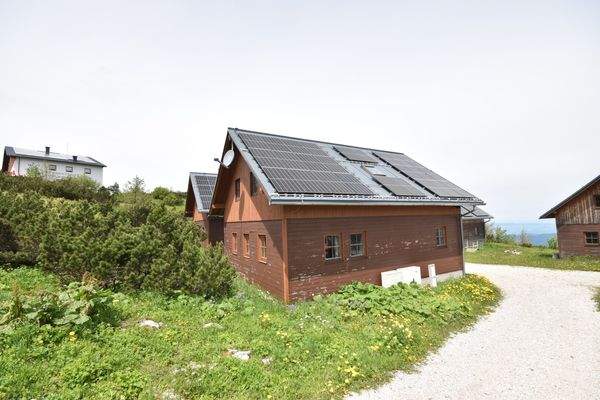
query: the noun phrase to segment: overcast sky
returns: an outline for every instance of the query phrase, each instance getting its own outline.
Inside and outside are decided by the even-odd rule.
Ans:
[[[0,0],[0,144],[65,152],[93,156],[107,165],[104,184],[123,183],[135,175],[143,176],[149,188],[159,185],[185,191],[188,171],[217,171],[213,158],[220,154],[228,126],[403,152],[487,201],[486,209],[500,219],[533,219],[600,173],[600,1],[480,2],[279,1],[267,2],[102,1],[42,2]]]

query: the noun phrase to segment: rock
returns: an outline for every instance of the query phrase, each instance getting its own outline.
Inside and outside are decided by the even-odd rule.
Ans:
[[[139,326],[155,329],[158,329],[162,327],[162,324],[152,320],[146,319],[139,321]]]
[[[163,400],[182,400],[182,397],[176,394],[174,390],[172,389],[166,389],[161,395],[160,399]]]
[[[204,329],[208,329],[212,328],[220,330],[223,329],[223,326],[217,323],[211,322],[204,324],[203,327]]]
[[[249,360],[251,352],[250,350],[246,351],[234,349],[229,349],[227,354],[235,358],[245,361]]]
[[[272,358],[270,357],[264,357],[266,358],[262,358],[261,361],[264,365],[268,365],[272,362]]]

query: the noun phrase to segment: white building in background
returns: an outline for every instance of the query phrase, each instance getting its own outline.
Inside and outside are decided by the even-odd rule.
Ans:
[[[86,176],[102,185],[103,181],[103,169],[105,165],[91,157],[87,156],[69,155],[50,151],[50,147],[46,147],[44,151],[38,151],[6,146],[4,150],[4,154],[2,166],[2,172],[16,176],[26,175],[28,170],[33,167],[37,167],[44,178],[52,180],[61,179],[69,177]]]

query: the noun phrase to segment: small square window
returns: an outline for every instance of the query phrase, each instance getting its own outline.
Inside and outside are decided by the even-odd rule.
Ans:
[[[57,169],[57,165],[53,164],[50,164],[49,166],[49,170],[52,171],[56,171]]]
[[[340,235],[326,235],[325,238],[324,248],[325,252],[325,259],[328,260],[338,259],[341,258],[340,243]]]
[[[600,195],[594,195],[594,204],[596,208],[600,208]]]
[[[244,245],[243,250],[245,258],[250,256],[250,236],[249,234],[245,234],[243,235],[244,241]]]
[[[84,173],[87,174],[91,174],[91,168],[84,168]]]
[[[350,256],[353,257],[363,256],[364,255],[364,251],[363,234],[359,233],[357,234],[351,234],[350,237]]]
[[[255,177],[251,172],[249,176],[250,180],[250,195],[253,196],[256,194],[257,190],[257,182]]]
[[[267,257],[267,242],[266,235],[258,235],[258,257],[259,261],[266,261]]]
[[[439,247],[445,247],[447,242],[446,239],[446,227],[442,227],[440,228],[436,228],[436,246]]]
[[[235,199],[236,201],[240,199],[240,179],[236,179],[235,182]]]
[[[237,233],[235,232],[232,233],[232,238],[231,249],[233,254],[237,254]]]
[[[600,244],[600,240],[599,233],[597,232],[585,232],[585,241],[586,245],[589,245],[596,246]]]
[[[66,166],[65,168],[66,172],[73,172],[73,166]]]

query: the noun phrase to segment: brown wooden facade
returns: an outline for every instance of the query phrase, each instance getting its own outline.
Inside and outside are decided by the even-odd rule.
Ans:
[[[561,257],[584,255],[600,257],[600,244],[598,238],[600,234],[600,176],[547,213],[542,216],[542,218],[555,218],[557,230],[557,234],[559,249],[559,253]]]
[[[295,301],[309,298],[317,294],[331,292],[352,281],[360,281],[381,284],[381,272],[407,266],[419,266],[423,277],[428,277],[427,264],[436,263],[437,274],[462,273],[463,264],[460,210],[458,206],[408,206],[388,205],[384,206],[332,205],[270,205],[266,194],[260,184],[252,195],[250,188],[251,171],[242,157],[238,156],[230,167],[221,169],[213,200],[213,213],[223,215],[224,247],[239,274],[285,301]],[[334,260],[325,260],[325,239],[326,235],[337,235],[341,240],[340,257]],[[363,239],[363,254],[355,257],[350,256],[350,238],[351,234],[361,234]],[[436,240],[437,229],[445,232],[445,244],[438,246]],[[262,245],[266,241],[266,258],[262,258]],[[236,182],[239,178],[239,197],[236,193]]]
[[[463,219],[463,242],[466,248],[477,248],[483,245],[485,241],[485,219]]]

